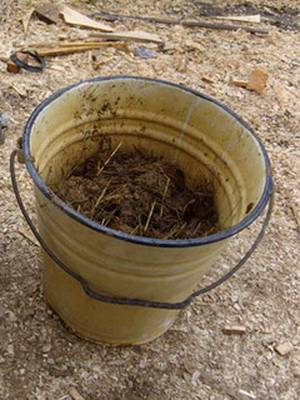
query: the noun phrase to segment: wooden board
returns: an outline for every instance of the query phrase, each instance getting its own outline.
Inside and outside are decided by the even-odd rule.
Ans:
[[[48,48],[46,47],[36,48],[34,49],[40,56],[47,57],[63,55],[71,54],[73,53],[85,51],[102,48],[105,47],[112,46],[124,49],[124,43],[114,42],[100,42],[96,43],[79,45],[72,44],[70,43],[64,46],[52,47]]]
[[[164,42],[158,35],[142,31],[124,31],[124,32],[102,33],[94,33],[89,36],[91,37],[95,37],[108,39],[125,40],[130,40],[144,42],[152,42],[160,44],[164,43]]]
[[[221,20],[237,21],[242,22],[256,23],[260,23],[261,21],[261,17],[258,13],[257,15],[250,15],[232,16],[221,16],[211,17],[213,18]]]
[[[67,24],[84,27],[99,30],[108,32],[112,32],[113,28],[108,25],[103,24],[92,19],[71,8],[67,6],[63,5],[60,10],[61,15],[63,16],[64,20]]]

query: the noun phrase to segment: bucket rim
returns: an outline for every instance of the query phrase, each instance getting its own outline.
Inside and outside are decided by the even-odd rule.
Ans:
[[[264,146],[261,141],[250,126],[238,115],[228,107],[212,97],[197,90],[192,89],[180,84],[174,83],[169,81],[138,76],[122,75],[117,76],[99,77],[83,80],[59,90],[55,92],[44,100],[34,109],[25,125],[22,141],[23,148],[26,167],[35,185],[47,199],[63,211],[73,219],[91,229],[114,237],[118,239],[133,243],[147,246],[151,246],[171,248],[178,248],[200,246],[215,243],[233,236],[245,229],[255,221],[264,210],[269,200],[273,190],[272,175],[270,159]],[[39,114],[49,105],[58,98],[67,92],[84,85],[96,82],[109,81],[117,81],[120,80],[138,80],[165,85],[176,88],[194,95],[212,103],[220,108],[239,122],[244,128],[248,130],[257,143],[263,156],[265,167],[265,183],[262,195],[257,204],[240,222],[226,229],[211,235],[197,238],[185,239],[159,239],[134,235],[113,229],[96,222],[81,214],[61,200],[47,185],[45,181],[40,176],[34,164],[33,158],[30,151],[30,138],[33,126]]]

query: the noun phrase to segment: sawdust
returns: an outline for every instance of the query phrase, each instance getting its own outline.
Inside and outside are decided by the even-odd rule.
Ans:
[[[262,37],[242,32],[226,32],[163,26],[124,21],[112,24],[119,30],[141,29],[149,31],[165,38],[167,46],[157,52],[158,58],[145,60],[117,49],[106,49],[48,60],[48,67],[41,75],[24,72],[12,76],[7,74],[5,63],[0,63],[1,112],[7,113],[10,119],[5,145],[0,148],[0,400],[59,400],[70,393],[73,385],[86,400],[247,400],[253,398],[260,400],[295,400],[299,398],[300,356],[299,230],[290,206],[300,209],[299,175],[299,138],[300,32],[270,25],[270,36]],[[8,169],[9,155],[22,131],[26,120],[36,105],[48,95],[66,85],[98,75],[108,76],[114,74],[130,74],[170,80],[207,93],[226,103],[250,124],[264,143],[271,157],[276,187],[276,201],[272,224],[264,241],[242,271],[225,285],[199,299],[183,313],[171,330],[162,337],[144,346],[117,348],[89,343],[77,338],[65,328],[44,302],[41,287],[40,257],[36,247],[18,233],[24,224],[12,193]],[[33,16],[25,36],[21,20],[29,9],[41,2],[1,0],[0,52],[5,54],[28,43],[55,40],[61,35],[69,35],[69,30],[63,33],[60,27],[45,25]],[[97,1],[96,6],[89,2],[69,1],[69,5],[92,13],[98,9],[140,15],[195,16],[195,2],[177,0],[156,2],[134,1]],[[256,225],[234,239],[202,285],[228,270],[250,246],[257,230]],[[231,78],[247,79],[254,68],[263,68],[269,72],[268,86],[262,95],[231,85]],[[21,165],[18,169],[21,188],[29,212],[35,216],[31,181]],[[222,328],[241,324],[247,329],[244,335],[223,335]],[[281,8],[282,0],[252,1],[259,12],[264,4]],[[286,341],[294,347],[285,357],[276,353],[275,348]],[[286,0],[284,5],[299,9],[299,0]],[[210,1],[211,5],[223,6],[224,0]],[[235,0],[225,2],[227,6],[245,3]],[[12,88],[11,84],[26,93],[25,98]],[[200,79],[209,76],[210,82]]]

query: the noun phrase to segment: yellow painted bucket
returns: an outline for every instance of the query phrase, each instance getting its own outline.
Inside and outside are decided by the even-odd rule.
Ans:
[[[270,199],[272,188],[270,165],[266,151],[252,131],[238,116],[215,100],[198,92],[168,82],[134,77],[109,77],[85,81],[64,89],[47,99],[36,108],[26,125],[21,152],[35,187],[39,230],[35,228],[26,212],[17,187],[14,168],[15,151],[11,158],[12,181],[21,210],[44,249],[44,289],[46,300],[65,322],[81,336],[96,341],[118,344],[138,344],[147,342],[163,334],[173,323],[179,310],[189,304],[194,296],[217,286],[239,268],[251,254],[252,248],[234,270],[209,287],[193,293],[203,276],[212,265],[230,238],[251,224],[261,213]],[[199,176],[206,176],[213,181],[221,231],[210,236],[187,240],[161,240],[135,236],[113,230],[90,220],[61,201],[48,187],[58,182],[76,166],[102,149],[113,148],[121,141],[123,148],[142,147],[177,164],[186,172],[188,183],[196,182]],[[259,236],[255,241],[256,246],[263,234],[267,220]]]

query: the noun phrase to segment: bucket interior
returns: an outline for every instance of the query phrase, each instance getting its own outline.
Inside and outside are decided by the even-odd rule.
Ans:
[[[204,178],[210,180],[214,185],[216,209],[218,213],[220,230],[225,230],[242,221],[255,207],[262,197],[266,183],[266,157],[258,141],[246,126],[227,110],[210,99],[178,86],[156,81],[133,78],[118,78],[84,82],[60,93],[42,104],[31,119],[28,148],[36,170],[48,186],[57,184],[77,166],[100,151],[114,149],[121,141],[123,150],[132,150],[137,147],[176,164],[184,171],[188,185],[192,186]]]

